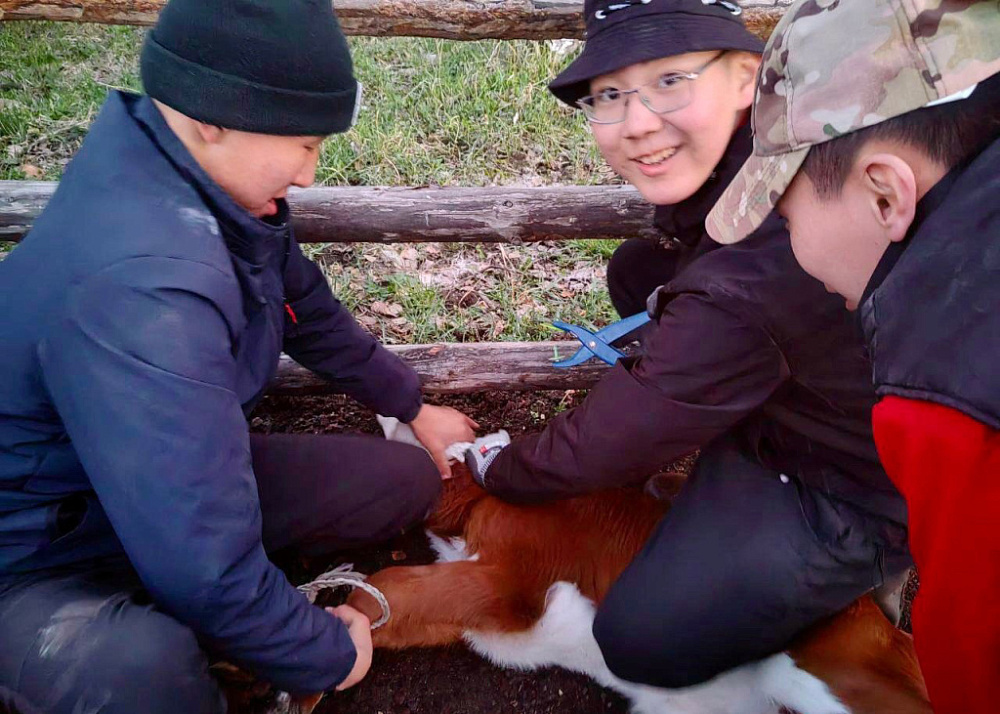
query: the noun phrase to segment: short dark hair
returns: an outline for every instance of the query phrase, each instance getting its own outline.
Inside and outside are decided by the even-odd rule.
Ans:
[[[810,149],[802,169],[812,182],[819,197],[825,199],[836,197],[840,192],[861,148],[868,142],[875,139],[896,141],[913,147],[949,170],[979,153],[993,140],[1000,136],[1000,75],[995,75],[980,84],[968,99],[922,108],[814,146]]]

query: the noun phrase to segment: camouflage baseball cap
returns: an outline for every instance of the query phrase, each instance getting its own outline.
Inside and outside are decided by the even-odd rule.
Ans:
[[[764,52],[752,114],[754,152],[707,217],[707,230],[715,241],[725,244],[738,242],[755,230],[771,212],[805,160],[810,147],[957,95],[1000,71],[1000,8],[996,0],[801,0],[788,9],[770,37]]]

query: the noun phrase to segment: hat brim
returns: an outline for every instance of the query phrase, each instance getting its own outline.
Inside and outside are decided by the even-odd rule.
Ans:
[[[733,244],[745,239],[759,227],[773,210],[803,164],[810,146],[789,152],[772,156],[751,155],[718,200],[706,219],[706,228],[712,239],[721,244]]]
[[[720,50],[737,50],[762,54],[765,43],[747,30],[739,20],[676,12],[647,15],[621,22],[588,38],[580,55],[549,84],[549,89],[558,99],[575,108],[578,100],[590,93],[590,79],[639,63],[687,53]]]

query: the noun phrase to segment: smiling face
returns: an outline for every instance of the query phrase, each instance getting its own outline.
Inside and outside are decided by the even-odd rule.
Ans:
[[[650,110],[634,94],[629,98],[625,120],[616,124],[590,124],[592,131],[603,157],[621,177],[636,187],[647,200],[658,205],[674,204],[689,198],[705,183],[721,159],[735,131],[753,100],[754,80],[759,57],[748,53],[730,53],[706,68],[691,84],[691,102],[686,106],[670,113],[658,114]],[[627,91],[659,82],[669,74],[695,72],[720,52],[697,52],[640,63],[593,79],[590,86],[592,96],[611,90]]]

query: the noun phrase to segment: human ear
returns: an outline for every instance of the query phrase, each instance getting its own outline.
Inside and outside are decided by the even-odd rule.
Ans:
[[[200,122],[196,122],[197,131],[200,138],[205,144],[216,144],[220,142],[226,130],[217,126]]]
[[[730,62],[730,71],[738,91],[738,105],[740,109],[746,109],[752,105],[756,88],[757,73],[761,62],[761,56],[747,52],[739,52],[734,55]]]
[[[891,242],[898,242],[904,239],[914,219],[917,200],[916,176],[908,163],[894,154],[880,153],[864,157],[859,168],[863,189],[866,195],[866,201],[876,222],[884,232],[885,238]]]

